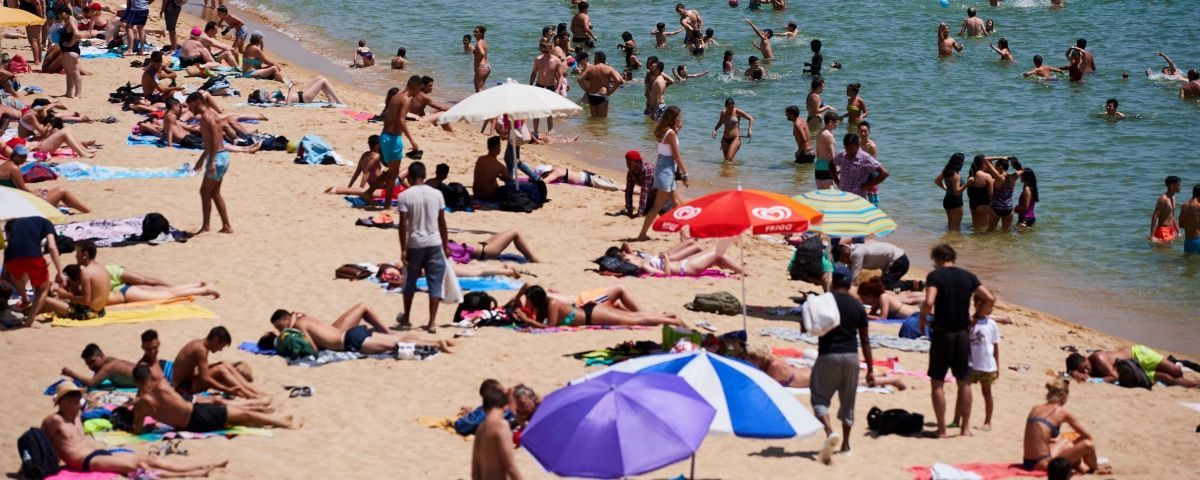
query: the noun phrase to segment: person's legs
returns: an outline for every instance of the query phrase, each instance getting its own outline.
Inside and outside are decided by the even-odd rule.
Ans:
[[[963,207],[957,207],[946,211],[948,222],[948,229],[951,231],[959,231],[963,214]]]
[[[946,436],[946,429],[945,416],[946,404],[944,390],[945,381],[936,379],[931,379],[931,397],[937,424],[936,436],[940,438]]]
[[[656,193],[652,207],[646,213],[642,228],[636,240],[641,241],[645,241],[651,239],[647,234],[655,219],[659,214],[663,206],[672,195],[672,192],[665,191],[660,189]]]
[[[591,324],[598,325],[650,326],[667,325],[686,326],[681,320],[671,315],[663,313],[639,312],[631,312],[604,304],[595,304],[592,310]]]
[[[493,259],[497,257],[510,245],[515,243],[517,250],[530,262],[536,263],[538,261],[530,249],[524,236],[517,229],[511,229],[494,235],[483,242],[480,259]]]
[[[679,243],[662,253],[666,256],[668,260],[675,261],[692,256],[705,250],[695,239],[687,239]],[[626,247],[628,244],[624,244]]]
[[[1014,215],[1011,213],[1002,218],[1002,232],[1010,232]]]
[[[1155,370],[1154,380],[1159,381],[1169,386],[1196,387],[1200,386],[1200,382],[1185,378],[1183,370],[1178,364],[1173,362],[1168,358],[1163,358],[1159,363]]]
[[[217,182],[211,179],[206,176],[202,181],[200,188],[200,194],[202,205],[202,225],[197,233],[202,233],[210,230],[210,222],[213,194]]]
[[[979,383],[981,383],[981,387],[985,403],[985,420],[982,428],[986,431],[991,429],[991,424],[994,402],[992,392],[992,381],[984,381]]]
[[[158,477],[163,478],[178,477],[201,476],[205,476],[213,470],[227,466],[228,461],[207,464],[193,465],[185,465],[177,463],[169,459],[155,455],[148,455],[141,458],[143,466],[147,466],[154,470],[158,470]]]
[[[222,181],[219,180],[214,182],[215,185],[212,192],[212,198],[222,223],[221,233],[233,233],[226,207],[221,191]]]
[[[324,77],[317,77],[305,87],[304,93],[306,101],[310,101],[316,98],[318,94],[323,93],[331,103],[340,104],[340,100],[330,84]]]
[[[854,422],[854,409],[858,384],[859,371],[858,364],[858,354],[856,353],[830,354],[825,356],[832,356],[837,369],[837,386],[839,405],[838,417],[842,425],[842,439],[841,452],[850,452],[850,432]]]
[[[907,255],[902,255],[886,268],[882,273],[882,280],[886,289],[893,290],[900,286],[901,278],[909,272],[910,264]]]
[[[426,329],[429,333],[436,333],[436,314],[442,299],[444,298],[442,284],[444,280],[445,271],[447,267],[442,247],[438,246],[436,247],[428,247],[429,252],[426,255],[424,264],[422,268],[426,279],[429,298],[429,320]]]
[[[631,312],[639,312],[642,310],[638,304],[633,298],[631,293],[624,285],[615,285],[606,289],[605,293],[606,299],[603,303]]]
[[[60,203],[81,213],[88,213],[91,211],[77,197],[64,187],[58,187],[49,190],[45,198],[47,202],[52,205],[56,206]]]
[[[80,157],[85,158],[91,158],[95,156],[94,151],[88,149],[74,137],[70,130],[62,129],[51,134],[40,142],[37,149],[46,153],[51,154],[57,150],[65,144]]]
[[[248,398],[258,398],[264,395],[252,387],[249,381],[230,365],[223,363],[218,363],[209,367],[213,377],[225,383],[230,383],[245,393]]]
[[[1093,441],[1085,439],[1074,442],[1062,442],[1054,445],[1051,450],[1051,457],[1062,457],[1067,459],[1078,470],[1084,473],[1093,472],[1099,470],[1096,453]],[[1039,463],[1038,469],[1043,470],[1048,460],[1043,463]],[[1081,467],[1086,464],[1087,470]]]
[[[740,137],[732,139],[729,145],[728,150],[726,154],[726,162],[731,163],[733,162],[742,144]]]
[[[41,39],[42,25],[31,25],[26,27],[27,38],[31,48],[33,59],[33,63],[42,63],[42,44]]]
[[[95,455],[91,457],[86,466],[88,472],[94,472],[113,473],[125,475],[134,471],[149,457],[134,453],[119,452],[106,455]]]
[[[272,427],[290,429],[295,429],[301,426],[293,423],[291,416],[280,418],[274,416],[245,409],[235,405],[227,405],[227,420],[230,425],[238,426],[261,427]]]

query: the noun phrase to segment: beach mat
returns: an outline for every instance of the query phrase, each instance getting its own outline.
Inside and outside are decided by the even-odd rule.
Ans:
[[[164,168],[148,169],[116,167],[94,166],[81,162],[70,162],[51,167],[59,176],[72,181],[103,181],[123,179],[179,178],[190,177],[194,175],[192,168],[186,163],[175,169],[168,169]]]
[[[384,353],[372,355],[368,355],[357,352],[340,352],[328,350],[320,350],[317,355],[287,360],[289,366],[319,367],[332,363],[370,358],[381,360],[396,360],[396,355],[392,353]],[[277,356],[276,351],[259,349],[255,342],[244,342],[239,345],[239,349],[245,351],[259,355],[270,356]],[[438,352],[434,347],[415,347],[421,350],[422,356],[418,356],[415,360],[427,360],[437,356]]]
[[[480,277],[458,277],[460,289],[464,291],[484,291],[519,290],[525,283],[510,277],[494,276],[484,276]],[[397,293],[401,291],[402,287],[390,288],[376,276],[378,269],[378,264],[365,262],[354,263],[372,273],[367,277],[369,281],[392,293]],[[417,278],[417,289],[423,291],[428,291],[428,285],[426,277]]]
[[[140,216],[116,219],[96,219],[55,225],[56,234],[66,236],[77,242],[86,239],[94,240],[97,247],[117,247],[145,243],[154,245],[171,242],[186,242],[191,234],[172,227],[169,232],[147,242],[136,240],[142,233],[142,227],[145,215]]]
[[[959,470],[977,475],[983,480],[993,480],[1014,477],[1044,477],[1048,474],[1044,471],[1032,471],[1023,469],[1020,464],[998,463],[970,463],[954,465],[935,464],[933,468],[941,470],[948,466]],[[930,480],[934,479],[931,467],[915,466],[906,469],[914,474],[913,480]],[[959,478],[957,477],[940,477],[944,478]]]
[[[157,136],[147,135],[141,135],[131,134],[127,137],[126,144],[130,146],[151,146],[161,148],[165,146],[165,145],[161,138]],[[202,150],[202,147],[190,148],[183,147],[175,143],[171,148],[189,150]]]
[[[193,440],[220,437],[230,438],[241,435],[264,437],[273,437],[272,429],[238,426],[227,429],[212,432],[200,433],[170,430],[160,432],[144,433],[140,435],[122,431],[115,431],[97,432],[92,434],[93,438],[110,446],[121,446],[155,442],[176,438]]]
[[[106,472],[83,472],[66,469],[64,468],[54,475],[45,477],[45,480],[107,480],[119,478],[124,478],[117,474]]]
[[[326,102],[309,102],[305,103],[294,103],[290,104],[274,103],[237,103],[232,105],[233,108],[251,107],[270,108],[275,107],[290,107],[313,108],[327,108],[344,107],[347,105],[339,104],[333,104]]]
[[[89,327],[113,324],[121,324],[190,319],[199,319],[218,318],[214,312],[192,302],[189,300],[169,303],[159,303],[141,302],[132,304],[114,305],[106,309],[106,316],[88,320],[73,320],[55,316],[51,322],[51,326],[62,327]]]
[[[580,326],[560,326],[544,328],[522,327],[511,327],[514,331],[522,333],[541,334],[604,330],[651,330],[658,327],[644,326],[603,325],[584,325]]]
[[[908,339],[893,335],[871,333],[870,338],[871,348],[888,348],[903,351],[925,353],[929,352],[929,339]],[[761,336],[768,336],[792,342],[798,341],[814,345],[818,342],[819,338],[792,328],[770,327],[758,330]]]
[[[866,393],[889,394],[895,393],[892,390],[886,387],[870,387],[861,385],[857,387],[856,393]],[[794,396],[805,395],[811,395],[811,389],[807,388],[785,387],[788,393]]]

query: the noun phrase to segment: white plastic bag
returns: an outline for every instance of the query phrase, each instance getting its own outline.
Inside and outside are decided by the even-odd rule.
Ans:
[[[835,298],[832,293],[825,293],[821,295],[810,295],[802,307],[803,326],[809,334],[819,337],[840,325],[840,315]]]

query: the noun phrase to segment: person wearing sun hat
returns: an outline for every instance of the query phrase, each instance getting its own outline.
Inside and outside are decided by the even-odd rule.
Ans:
[[[67,468],[83,472],[106,472],[127,475],[143,467],[156,476],[204,476],[219,468],[223,468],[228,462],[193,465],[182,464],[153,455],[141,454],[128,450],[104,450],[92,448],[85,436],[81,418],[83,393],[70,379],[60,382],[54,395],[56,411],[45,418],[39,426],[50,440],[55,452]]]

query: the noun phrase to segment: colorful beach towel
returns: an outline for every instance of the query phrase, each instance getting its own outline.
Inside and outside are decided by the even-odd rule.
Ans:
[[[119,52],[111,51],[102,47],[92,46],[80,46],[80,58],[85,59],[116,58],[122,58],[122,56]]]
[[[317,355],[288,360],[288,366],[320,367],[332,363],[369,358],[384,360],[389,359],[394,360],[398,358],[392,353],[385,353],[368,355],[357,352],[340,352],[328,350],[320,350]],[[276,351],[259,349],[256,343],[244,342],[238,346],[240,350],[264,356],[276,356]],[[414,360],[427,360],[434,357],[439,353],[436,348],[430,347],[414,346],[415,354]]]
[[[885,387],[870,387],[861,385],[857,387],[856,393],[867,393],[890,394],[894,393],[892,389]],[[810,395],[811,392],[810,388],[804,388],[786,387],[787,392],[793,396],[804,395]]]
[[[102,181],[122,179],[178,178],[191,177],[194,173],[190,166],[186,163],[175,169],[144,169],[117,167],[94,166],[81,162],[69,162],[51,168],[59,175],[72,181]]]
[[[657,327],[643,326],[602,325],[585,325],[581,326],[560,326],[544,328],[522,327],[511,327],[514,331],[522,333],[541,334],[603,330],[650,330]]]
[[[171,227],[170,232],[148,242],[142,242],[136,239],[142,232],[143,216],[116,219],[103,219],[91,220],[55,225],[56,234],[68,236],[77,242],[86,239],[93,239],[98,247],[115,247],[131,245],[141,243],[149,243],[155,245],[175,241],[184,242],[192,235]]]
[[[354,110],[347,109],[340,112],[355,121],[360,122],[366,122],[375,117],[375,115],[370,113],[354,111]]]
[[[1048,474],[1043,471],[1031,471],[1023,469],[1020,464],[996,463],[970,463],[950,466],[945,464],[935,464],[933,468],[922,466],[910,467],[906,469],[914,474],[914,480],[930,480],[934,478],[933,470],[948,466],[967,473],[972,473],[982,480],[992,480],[1013,477],[1044,477]],[[963,477],[940,477],[938,478],[961,478]]]
[[[264,437],[274,437],[271,429],[239,426],[213,432],[199,433],[170,430],[139,434],[122,431],[95,432],[92,437],[110,446],[120,446],[144,443],[149,443],[178,438],[185,439],[204,439],[218,437],[230,438],[241,435]]]
[[[218,318],[214,312],[189,301],[161,304],[148,304],[140,302],[135,304],[115,305],[106,308],[106,316],[88,320],[72,320],[55,316],[51,322],[51,326],[62,327],[89,327],[113,324],[134,323],[191,319],[197,319]]]
[[[248,107],[246,106],[263,108],[280,107],[290,107],[313,108],[327,108],[344,107],[347,105],[341,104],[333,104],[326,102],[309,102],[305,103],[293,103],[289,104],[279,103],[241,103],[233,104],[232,107],[237,108]]]
[[[146,135],[130,134],[127,138],[126,144],[132,146],[152,146],[160,148],[166,146],[160,137],[151,135]],[[178,144],[173,144],[172,147],[176,149],[202,150],[202,147],[189,148],[181,146]]]
[[[525,284],[519,280],[510,277],[492,276],[485,276],[481,277],[458,277],[459,288],[464,291],[486,291],[509,290],[518,290]],[[376,275],[378,264],[363,262],[355,264],[372,273],[367,279],[390,292],[400,292],[402,287],[388,288],[388,284],[380,280]],[[428,291],[427,279],[422,277],[417,280],[417,288],[422,291]]]
[[[640,277],[667,278],[692,278],[696,279],[703,278],[733,278],[733,275],[728,274],[718,269],[707,269],[694,275],[666,274],[648,274],[640,275]]]
[[[45,480],[107,480],[119,478],[117,474],[105,472],[83,472],[66,469],[62,469],[56,474],[45,478]]]
[[[929,352],[929,339],[907,339],[892,335],[871,333],[869,338],[872,348],[888,348],[898,350],[925,353]],[[759,329],[759,334],[793,342],[798,341],[814,345],[818,344],[818,337],[802,332],[798,329],[775,327]]]

